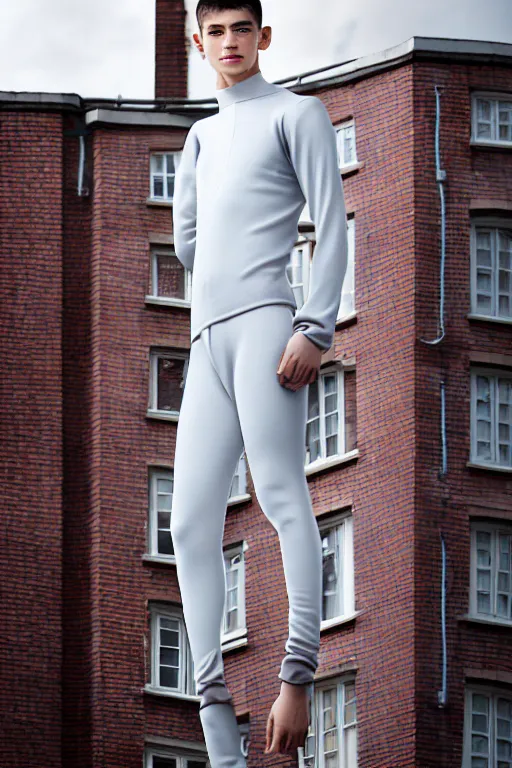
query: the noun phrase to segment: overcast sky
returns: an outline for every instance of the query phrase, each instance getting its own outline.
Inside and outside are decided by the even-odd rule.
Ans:
[[[154,98],[154,28],[155,0],[88,0],[80,3],[73,0],[0,0],[0,91],[33,91],[77,93],[85,97]],[[272,41],[268,50],[260,53],[260,69],[269,81],[291,76],[297,73],[373,53],[398,44],[413,36],[460,38],[512,43],[512,0],[359,0],[352,2],[340,0],[263,0],[264,23],[273,27]],[[189,97],[196,98],[214,96],[215,73],[193,48],[190,61]],[[196,31],[195,8],[197,0],[185,0],[189,16],[189,34]]]

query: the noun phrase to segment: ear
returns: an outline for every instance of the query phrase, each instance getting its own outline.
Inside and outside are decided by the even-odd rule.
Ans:
[[[258,50],[266,50],[269,46],[271,41],[272,31],[271,26],[264,26],[260,31],[259,35]]]
[[[198,51],[202,54],[204,59],[204,50],[203,45],[201,39],[197,33],[193,33],[193,40]]]

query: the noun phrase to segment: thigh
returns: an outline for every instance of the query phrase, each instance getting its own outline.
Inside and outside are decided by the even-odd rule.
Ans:
[[[176,531],[181,523],[189,528],[200,516],[201,524],[194,533],[198,537],[210,535],[214,526],[216,535],[222,537],[222,529],[229,492],[238,460],[243,450],[243,444],[236,406],[226,392],[211,362],[204,337],[200,336],[192,345],[177,429],[174,461],[173,524]]]
[[[308,385],[294,392],[282,386],[277,378],[277,370],[281,356],[293,331],[292,326],[293,314],[291,308],[284,305],[267,305],[242,314],[236,319],[240,321],[237,331],[236,353],[234,371],[234,387],[240,423],[248,461],[256,490],[259,480],[279,475],[288,477],[304,474],[307,403]]]

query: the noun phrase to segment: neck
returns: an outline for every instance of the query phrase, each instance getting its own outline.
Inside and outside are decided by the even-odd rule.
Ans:
[[[270,94],[275,90],[276,86],[266,81],[259,69],[256,73],[242,80],[237,82],[232,86],[216,89],[215,94],[220,110],[224,109],[234,103]]]

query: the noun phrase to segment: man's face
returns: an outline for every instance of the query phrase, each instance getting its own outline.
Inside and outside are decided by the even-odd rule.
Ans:
[[[202,38],[194,34],[195,43],[202,45],[202,49],[209,62],[216,71],[224,75],[239,75],[250,69],[256,63],[260,42],[264,43],[261,47],[266,47],[264,40],[268,27],[259,30],[256,20],[251,12],[243,9],[233,10],[226,10],[211,12],[203,17],[202,26]]]

